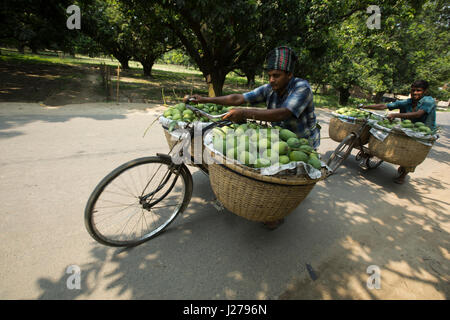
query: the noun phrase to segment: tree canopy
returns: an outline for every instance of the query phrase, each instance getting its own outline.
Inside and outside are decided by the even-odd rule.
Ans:
[[[75,1],[7,0],[0,7],[0,17],[2,24],[0,39],[2,45],[14,46],[21,50],[26,46],[35,51],[42,49],[56,49],[71,53],[82,52],[91,55],[102,53],[112,55],[127,69],[130,58],[142,63],[144,74],[150,76],[154,62],[171,49],[178,55],[187,55],[189,61],[200,70],[209,86],[211,94],[221,95],[227,74],[234,71],[246,76],[250,84],[260,74],[268,51],[279,45],[290,45],[296,52],[299,58],[295,74],[317,85],[328,84],[339,92],[341,104],[346,104],[352,87],[357,86],[378,99],[386,92],[406,92],[414,79],[422,78],[430,81],[432,94],[441,99],[450,99],[449,91],[438,89],[449,82],[449,6],[445,0],[403,0],[399,1],[381,0],[377,3],[381,16],[379,28],[369,28],[367,24],[370,14],[367,10],[373,1],[303,0],[82,0]],[[73,3],[81,7],[82,25],[80,31],[68,31],[65,25],[67,17],[66,8]]]

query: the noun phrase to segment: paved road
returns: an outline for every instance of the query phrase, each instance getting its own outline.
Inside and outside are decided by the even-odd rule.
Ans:
[[[219,212],[209,203],[214,197],[207,177],[193,169],[194,189],[192,200],[185,214],[176,220],[163,235],[132,249],[121,249],[102,246],[91,239],[84,227],[83,212],[89,194],[102,177],[122,163],[131,159],[168,151],[162,130],[156,123],[143,138],[143,133],[161,109],[157,105],[145,111],[142,105],[129,106],[100,104],[92,105],[73,105],[60,108],[47,108],[34,104],[4,104],[0,105],[0,299],[315,299],[449,299],[449,181],[449,153],[450,113],[438,113],[438,121],[444,132],[426,160],[416,171],[406,185],[399,186],[391,182],[397,167],[384,163],[376,170],[362,174],[353,158],[348,160],[339,173],[317,184],[311,193],[279,229],[270,232],[257,223],[245,220],[227,211]],[[323,110],[318,110],[323,139],[319,150],[326,158],[337,144],[326,137],[329,115]],[[366,284],[369,276],[367,267],[377,265],[381,273],[381,289],[369,289]],[[74,285],[72,264],[80,269],[80,288],[69,289],[67,283]]]

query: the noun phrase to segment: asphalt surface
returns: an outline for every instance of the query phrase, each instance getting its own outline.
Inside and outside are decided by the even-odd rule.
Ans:
[[[162,110],[160,106],[115,104],[71,105],[58,108],[50,108],[37,104],[1,103],[0,111],[0,299],[280,299],[449,299],[450,226],[449,221],[449,158],[450,113],[437,113],[442,135],[424,162],[403,186],[392,183],[397,167],[386,162],[374,171],[362,172],[352,156],[336,174],[319,183],[279,229],[270,232],[259,223],[248,221],[226,210],[218,212],[212,203],[214,196],[207,176],[190,167],[194,182],[193,197],[186,211],[160,236],[132,249],[105,247],[91,238],[85,228],[83,215],[87,199],[96,185],[107,173],[128,160],[169,150],[161,127],[156,123],[142,136],[150,124]],[[317,110],[322,128],[322,141],[319,150],[325,160],[338,144],[327,138],[329,115],[326,110]],[[381,271],[381,289],[369,289],[367,267],[377,265]]]

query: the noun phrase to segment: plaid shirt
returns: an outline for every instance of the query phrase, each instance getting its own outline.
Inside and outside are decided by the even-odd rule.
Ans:
[[[320,143],[320,130],[317,124],[316,117],[314,112],[313,95],[311,88],[308,82],[302,79],[293,77],[288,83],[286,93],[280,98],[276,92],[272,90],[270,84],[263,85],[250,92],[244,93],[244,99],[252,105],[265,102],[268,109],[285,108],[289,109],[294,116],[281,122],[273,122],[272,124],[288,129],[295,133],[301,138],[305,138],[309,140],[310,145],[317,149]]]

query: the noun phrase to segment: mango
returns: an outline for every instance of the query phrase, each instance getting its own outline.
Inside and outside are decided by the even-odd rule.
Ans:
[[[321,163],[318,159],[312,158],[311,157],[308,161],[308,165],[309,164],[315,168],[316,169],[320,169],[321,167]]]
[[[296,148],[300,147],[301,144],[300,143],[299,139],[298,139],[294,137],[287,139],[287,143],[290,148]]]
[[[290,138],[297,138],[296,134],[293,132],[287,129],[281,129],[279,135],[282,140],[286,141]]]
[[[276,152],[280,155],[286,155],[289,149],[289,148],[288,144],[284,141],[278,141],[273,144],[271,148],[274,152]]]
[[[306,163],[309,159],[308,155],[305,153],[301,151],[291,151],[289,155],[290,160],[293,161],[302,161]]]
[[[282,164],[288,164],[290,162],[290,158],[289,157],[285,155],[281,155],[279,158],[279,163]]]

